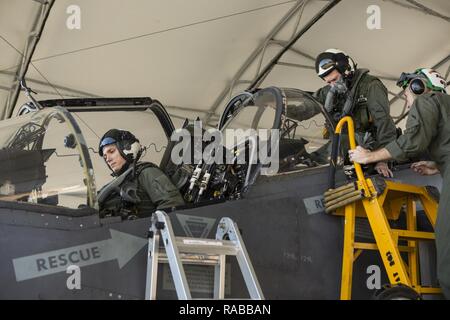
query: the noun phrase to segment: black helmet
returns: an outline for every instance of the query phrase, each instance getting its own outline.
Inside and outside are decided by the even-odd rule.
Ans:
[[[108,145],[115,144],[117,147],[122,157],[128,162],[132,162],[138,159],[140,155],[141,151],[141,146],[138,139],[134,135],[128,131],[117,129],[111,129],[106,132],[100,140],[99,147],[99,153],[103,158],[103,147]]]
[[[342,75],[346,76],[346,73],[349,72],[354,71],[354,66],[351,65],[349,60],[351,59],[346,53],[340,50],[336,49],[329,49],[324,52],[320,53],[316,58],[315,67],[317,75],[322,78],[328,75],[334,70],[338,70]]]

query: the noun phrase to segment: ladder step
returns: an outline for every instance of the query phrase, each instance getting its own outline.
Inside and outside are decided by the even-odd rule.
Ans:
[[[176,237],[176,245],[180,253],[196,253],[208,255],[237,255],[239,250],[235,242],[227,240],[204,239],[200,239],[184,237]]]
[[[434,233],[430,232],[413,231],[407,230],[395,229],[391,229],[392,233],[398,235],[398,237],[410,239],[435,240],[435,236]]]
[[[194,254],[190,254],[180,253],[180,260],[183,264],[196,265],[202,265],[215,266],[220,265],[220,255],[212,255]],[[169,263],[169,258],[168,258],[166,253],[164,252],[160,252],[158,256],[159,262],[162,263]]]
[[[353,249],[372,250],[379,250],[378,247],[379,246],[375,243],[369,243],[355,242],[353,246],[355,248]],[[414,247],[404,246],[398,246],[399,251],[404,252],[412,252],[414,251]]]
[[[439,287],[430,287],[420,286],[416,286],[414,289],[421,294],[438,294],[442,293],[442,289]]]

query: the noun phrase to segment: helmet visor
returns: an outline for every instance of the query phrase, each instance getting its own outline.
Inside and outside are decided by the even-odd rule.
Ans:
[[[325,71],[331,68],[336,66],[336,62],[334,60],[328,58],[321,60],[319,63],[319,68]]]
[[[99,152],[102,157],[103,155],[103,148],[104,146],[117,143],[117,141],[113,138],[109,137],[105,137],[101,142],[99,146]]]

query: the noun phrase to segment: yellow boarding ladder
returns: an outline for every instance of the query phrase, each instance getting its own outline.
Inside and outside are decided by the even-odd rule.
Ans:
[[[441,292],[440,288],[434,288],[421,286],[419,274],[418,240],[435,240],[434,232],[425,232],[417,231],[416,203],[418,199],[422,204],[426,215],[434,229],[436,220],[438,203],[427,187],[423,187],[395,182],[378,178],[365,178],[360,164],[354,163],[357,178],[356,182],[325,192],[326,211],[345,217],[343,256],[340,299],[351,299],[352,286],[353,264],[363,250],[377,250],[380,254],[391,285],[403,285],[413,289],[419,294],[437,294]],[[376,243],[355,242],[355,217],[367,218],[374,236]],[[355,149],[354,125],[352,118],[347,116],[340,120],[334,132],[339,135],[345,123],[348,127],[350,148]],[[406,207],[406,229],[394,229],[390,227],[388,220],[397,220],[403,207]],[[402,258],[399,252],[407,252],[407,264]],[[399,239],[407,240],[407,246],[399,245]]]

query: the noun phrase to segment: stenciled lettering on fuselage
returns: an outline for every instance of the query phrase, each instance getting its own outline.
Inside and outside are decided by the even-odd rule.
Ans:
[[[308,198],[304,198],[303,200],[306,210],[309,215],[320,213],[324,213],[325,211],[325,207],[323,195],[319,195],[312,197]]]
[[[146,239],[138,237],[111,229],[110,228],[111,238],[109,239],[66,248],[13,259],[13,265],[17,282],[61,272],[65,272],[68,265],[75,265],[79,267],[90,265],[113,260],[117,260],[120,269],[140,251],[148,242]]]

